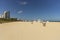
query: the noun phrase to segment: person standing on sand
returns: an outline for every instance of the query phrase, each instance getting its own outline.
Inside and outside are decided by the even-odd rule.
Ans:
[[[44,22],[42,23],[44,27],[46,26],[46,22]]]

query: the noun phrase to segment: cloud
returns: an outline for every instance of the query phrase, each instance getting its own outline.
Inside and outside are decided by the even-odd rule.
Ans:
[[[20,5],[24,5],[29,4],[25,1],[20,1],[19,3],[19,1],[18,2]]]
[[[24,12],[21,10],[17,12],[20,14]]]
[[[26,2],[20,2],[20,4],[25,5],[28,3]]]

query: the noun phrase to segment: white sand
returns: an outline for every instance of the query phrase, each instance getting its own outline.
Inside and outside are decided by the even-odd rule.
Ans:
[[[44,28],[42,24],[43,23],[38,23],[34,22],[32,25],[32,22],[11,22],[13,23],[8,23],[0,24],[0,40],[60,40],[60,23],[58,22],[48,22]]]

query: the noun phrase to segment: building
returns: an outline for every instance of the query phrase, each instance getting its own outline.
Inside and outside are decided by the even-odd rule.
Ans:
[[[3,15],[0,15],[0,18],[3,18]]]
[[[4,11],[3,18],[8,19],[10,18],[10,11]]]

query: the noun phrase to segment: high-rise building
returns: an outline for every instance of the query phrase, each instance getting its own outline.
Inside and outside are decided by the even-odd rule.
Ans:
[[[3,18],[8,19],[10,18],[10,11],[4,11]]]

